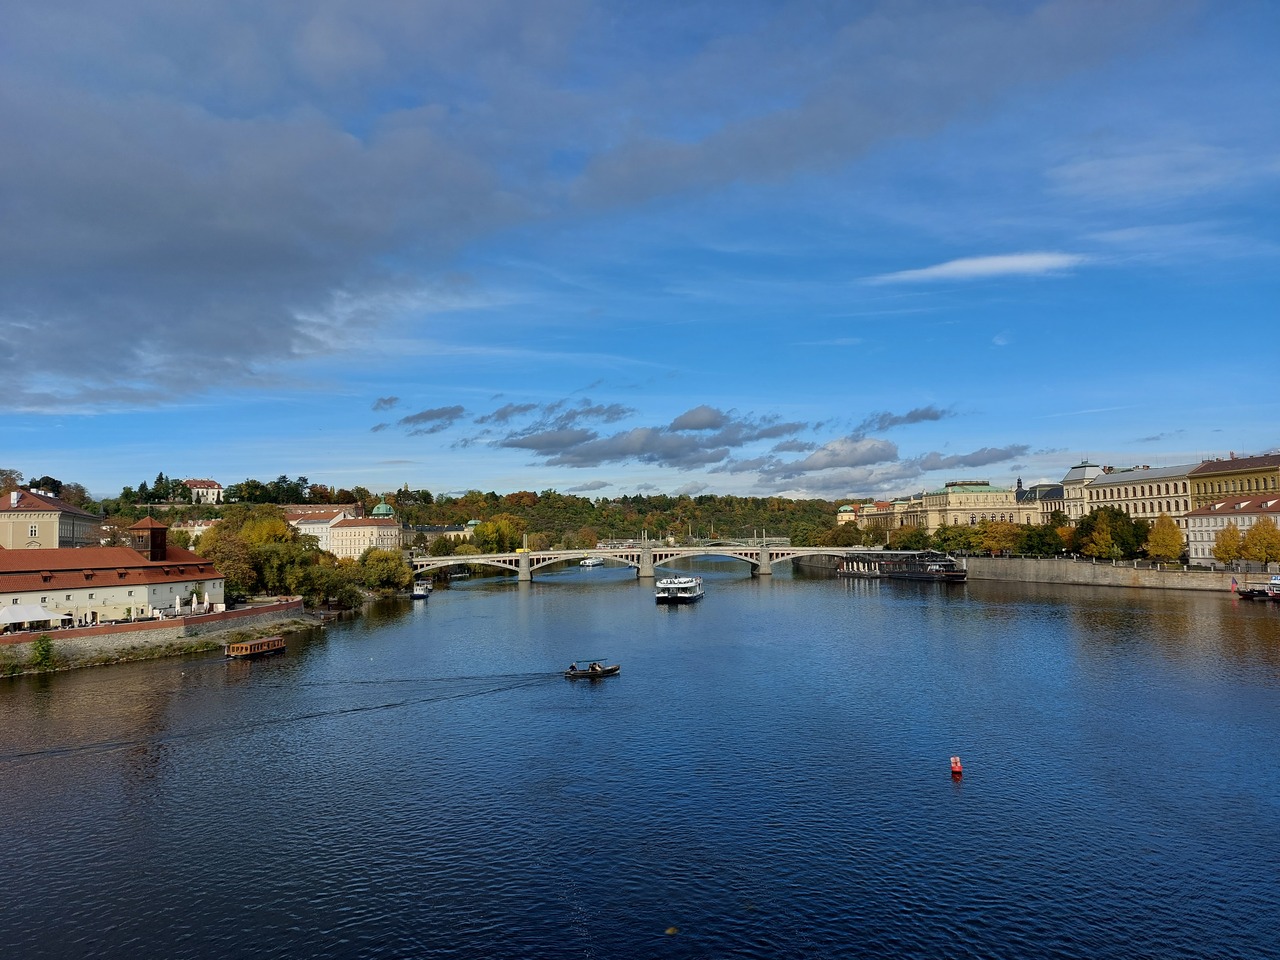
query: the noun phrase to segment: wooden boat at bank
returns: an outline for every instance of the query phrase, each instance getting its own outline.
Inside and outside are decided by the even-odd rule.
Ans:
[[[572,667],[564,672],[565,677],[572,680],[583,679],[597,679],[617,675],[620,671],[620,664],[606,666],[599,664],[594,664],[585,669],[578,669]]]
[[[262,656],[285,651],[285,641],[283,637],[277,635],[254,640],[237,642],[226,645],[225,652],[227,657],[235,659],[244,659]]]
[[[701,599],[704,594],[701,577],[675,577],[660,579],[655,583],[655,599],[658,604],[686,604],[695,602]]]
[[[879,561],[880,576],[886,578],[931,581],[935,582],[960,583],[966,580],[967,572],[955,559],[947,555],[933,551],[924,551],[916,555],[884,558]]]

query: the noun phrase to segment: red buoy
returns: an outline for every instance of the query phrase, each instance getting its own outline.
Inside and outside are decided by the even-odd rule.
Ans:
[[[963,770],[960,757],[958,756],[952,756],[950,759],[951,772],[954,777],[962,776]]]

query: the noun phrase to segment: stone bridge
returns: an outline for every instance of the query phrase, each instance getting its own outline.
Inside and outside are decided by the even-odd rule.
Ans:
[[[519,582],[532,581],[534,572],[550,566],[576,562],[593,557],[624,563],[636,569],[639,578],[655,578],[657,567],[679,559],[708,557],[737,559],[749,564],[753,575],[771,575],[773,564],[802,556],[826,556],[843,559],[849,552],[849,548],[801,547],[763,543],[755,546],[732,544],[712,544],[673,547],[647,542],[638,546],[619,548],[540,551],[532,552],[522,550],[510,553],[436,557],[414,557],[410,562],[416,575],[426,574],[456,566],[488,566],[516,573]]]

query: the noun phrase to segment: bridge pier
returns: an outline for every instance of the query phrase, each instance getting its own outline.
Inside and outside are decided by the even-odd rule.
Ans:
[[[653,560],[653,554],[652,547],[646,543],[641,549],[640,558],[640,563],[637,574],[639,579],[654,579],[656,575]]]
[[[527,552],[518,553],[518,569],[517,582],[532,582],[531,561],[531,555]]]
[[[757,575],[762,576],[772,576],[771,556],[767,544],[762,544],[759,550],[759,565],[756,571]]]

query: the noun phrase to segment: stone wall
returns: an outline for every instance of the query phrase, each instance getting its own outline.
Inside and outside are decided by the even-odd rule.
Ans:
[[[1232,575],[1229,571],[1190,571],[1177,564],[1165,565],[1159,569],[1136,567],[1132,561],[1094,562],[1088,560],[979,557],[965,557],[964,561],[970,580],[995,580],[1030,583],[1057,583],[1154,589],[1171,589],[1230,592]],[[1236,575],[1242,584],[1244,575]]]
[[[218,635],[264,629],[304,614],[303,602],[299,599],[212,614],[164,620],[31,632],[0,638],[0,673],[23,672],[33,655],[32,642],[44,632],[53,640],[55,658],[60,666],[76,666],[120,660],[143,659],[216,646],[222,642]]]

